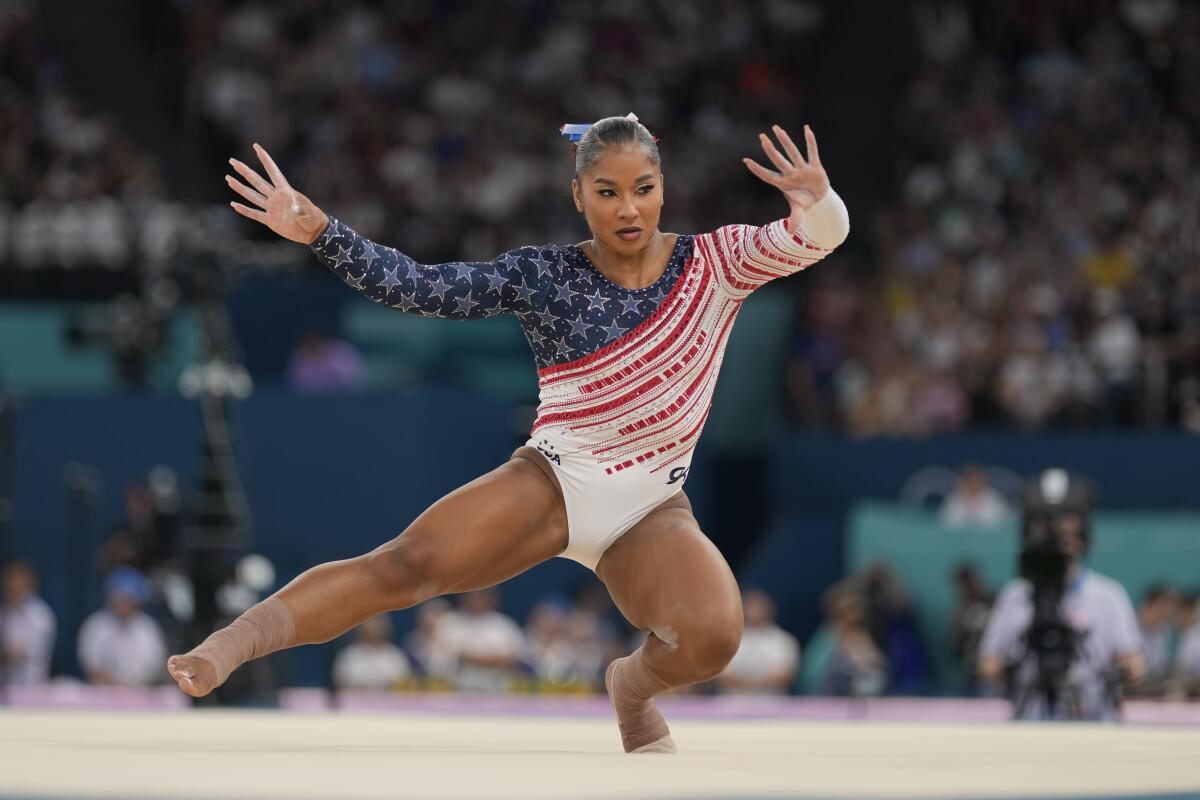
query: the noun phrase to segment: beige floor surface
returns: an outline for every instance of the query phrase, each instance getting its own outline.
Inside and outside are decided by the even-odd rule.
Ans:
[[[150,713],[23,711],[0,711],[0,798],[26,797],[131,798],[657,798],[814,798],[1127,796],[1200,792],[1200,730],[1103,726],[946,725],[751,721],[678,721],[674,727],[680,755],[627,756],[618,752],[615,727],[610,720],[398,715],[301,714],[207,711]]]

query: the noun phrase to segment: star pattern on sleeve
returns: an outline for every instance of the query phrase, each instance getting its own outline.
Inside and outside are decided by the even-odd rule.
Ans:
[[[456,273],[453,282],[456,283],[464,279],[470,280],[471,272],[471,267],[464,263],[460,262],[447,264],[447,270],[452,270]]]
[[[494,272],[487,273],[485,277],[488,282],[488,286],[485,291],[488,292],[497,291],[497,292],[501,291],[506,283],[506,279],[498,273],[493,271]]]
[[[530,260],[536,269],[538,278],[548,277],[552,274],[550,268],[553,266],[554,262],[545,258],[543,252],[539,250],[534,258]]]
[[[401,280],[397,277],[398,267],[393,267],[390,269],[384,267],[384,278],[379,285],[385,289],[384,296],[388,296],[392,288],[401,284]]]
[[[451,284],[448,284],[443,280],[441,275],[439,275],[434,283],[429,286],[430,293],[429,297],[437,297],[440,299],[444,300],[444,296],[447,290],[451,289]]]
[[[457,306],[456,311],[463,313],[465,315],[469,315],[471,309],[480,304],[471,298],[470,294],[456,299]]]
[[[342,222],[332,218],[326,230],[311,246],[312,251],[346,283],[369,298],[399,311],[437,318],[476,319],[507,311],[518,316],[539,368],[574,361],[620,339],[657,311],[683,272],[683,266],[692,253],[692,237],[680,236],[664,273],[652,290],[630,290],[600,278],[578,247],[525,247],[506,252],[490,262],[454,262],[424,265],[393,248],[381,246],[360,236]]]
[[[523,302],[532,306],[532,298],[536,291],[536,289],[526,284],[522,284],[517,286],[515,290],[517,294],[519,302]]]
[[[569,309],[572,304],[574,297],[578,292],[572,289],[570,284],[560,284],[555,287],[555,296],[554,300],[557,302],[562,301]]]
[[[374,261],[380,258],[376,250],[373,242],[367,241],[364,246],[361,258],[364,262],[364,266],[369,270]]]
[[[399,302],[393,304],[392,307],[400,311],[409,312],[415,311],[419,309],[420,305],[416,303],[414,297],[407,294],[401,293]]]

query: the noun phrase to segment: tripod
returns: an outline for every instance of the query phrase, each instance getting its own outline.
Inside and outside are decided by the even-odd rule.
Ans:
[[[1011,669],[1010,684],[1015,719],[1030,719],[1038,701],[1042,703],[1037,719],[1085,719],[1085,709],[1079,685],[1072,680],[1071,669],[1081,655],[1081,644],[1086,634],[1078,631],[1063,619],[1059,610],[1060,593],[1047,587],[1035,593],[1035,607],[1033,620],[1025,636],[1025,652]],[[1021,668],[1032,659],[1034,667],[1032,680],[1021,674]]]

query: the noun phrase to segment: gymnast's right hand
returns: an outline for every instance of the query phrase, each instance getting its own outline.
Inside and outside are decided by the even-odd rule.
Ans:
[[[236,202],[230,204],[237,213],[263,224],[282,237],[303,244],[310,244],[324,231],[329,218],[304,195],[292,188],[268,153],[256,143],[254,150],[270,178],[269,182],[247,165],[231,157],[230,164],[250,185],[244,183],[227,174],[226,181],[231,189],[258,208],[252,208]]]

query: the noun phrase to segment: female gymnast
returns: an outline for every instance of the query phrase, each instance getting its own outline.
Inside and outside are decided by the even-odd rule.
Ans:
[[[775,170],[743,158],[748,171],[783,192],[791,215],[763,227],[735,224],[696,236],[660,232],[664,180],[655,137],[631,115],[596,121],[574,144],[573,198],[593,237],[577,245],[522,246],[489,262],[424,265],[397,251],[365,239],[292,188],[265,149],[253,146],[268,178],[235,159],[230,163],[245,182],[227,175],[227,184],[251,205],[232,203],[234,210],[290,240],[304,244],[356,291],[398,310],[451,319],[478,319],[506,312],[518,316],[537,363],[541,399],[530,439],[505,464],[436,501],[397,537],[366,555],[313,567],[188,653],[169,658],[167,668],[184,692],[199,697],[215,689],[239,665],[283,648],[329,641],[381,612],[403,609],[436,596],[490,587],[558,555],[592,568],[630,624],[650,633],[642,647],[607,667],[605,678],[626,752],[675,752],[670,732],[652,698],[666,690],[711,679],[723,670],[738,648],[743,620],[738,588],[727,562],[700,530],[683,489],[693,451],[706,418],[729,331],[745,297],[769,280],[798,272],[830,253],[849,234],[848,214],[821,165],[814,135],[806,125],[807,160],[782,128],[773,128],[779,147],[764,133],[760,143]]]

